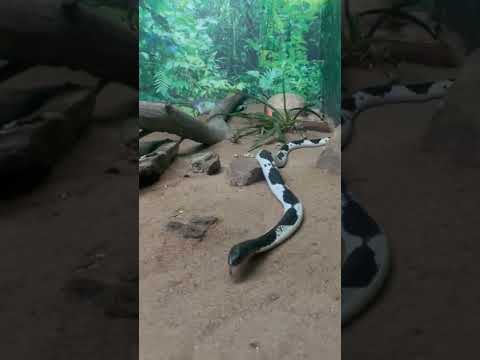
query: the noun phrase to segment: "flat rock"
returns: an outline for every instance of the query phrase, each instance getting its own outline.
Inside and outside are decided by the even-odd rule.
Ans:
[[[252,158],[239,157],[241,158],[234,158],[230,164],[227,174],[229,181],[230,185],[235,186],[245,186],[263,180],[264,178],[261,168],[257,161]]]
[[[177,221],[170,221],[167,225],[167,230],[177,232],[185,239],[196,239],[200,241],[204,238],[210,226],[214,224],[218,221],[218,218],[214,216],[193,216],[188,223],[184,223]]]
[[[208,175],[213,175],[219,173],[221,166],[219,155],[213,152],[206,152],[195,156],[192,160],[192,169],[193,173],[204,173]]]
[[[283,112],[285,107],[289,111],[295,108],[301,108],[305,106],[305,100],[302,96],[292,93],[285,93],[285,98],[282,92],[281,94],[277,94],[268,99],[268,104],[277,110]],[[265,114],[272,116],[272,109],[266,106],[265,105],[264,110]],[[285,100],[285,105],[284,103]]]
[[[199,225],[204,225],[209,226],[215,224],[218,220],[218,218],[214,216],[195,216],[190,219],[190,223],[192,224]]]
[[[178,152],[179,142],[167,139],[157,142],[150,142],[156,144],[148,144],[144,147],[154,151],[152,151],[141,157],[139,163],[139,184],[140,188],[151,185],[158,180],[163,173],[169,166],[172,163]]]

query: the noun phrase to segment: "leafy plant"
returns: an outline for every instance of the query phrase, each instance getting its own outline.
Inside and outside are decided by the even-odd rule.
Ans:
[[[258,97],[251,95],[248,97],[262,104],[270,109],[272,113],[271,116],[261,112],[251,113],[245,113],[241,111],[223,114],[232,117],[239,117],[248,120],[249,125],[237,130],[234,136],[234,142],[240,138],[247,135],[256,134],[257,138],[253,145],[249,150],[249,152],[267,143],[272,140],[275,140],[283,143],[287,142],[286,133],[290,130],[294,128],[298,121],[298,115],[306,113],[311,113],[321,118],[319,114],[312,110],[310,105],[288,109],[286,106],[286,99],[285,82],[283,78],[282,84],[283,90],[283,110],[278,110],[266,101]]]

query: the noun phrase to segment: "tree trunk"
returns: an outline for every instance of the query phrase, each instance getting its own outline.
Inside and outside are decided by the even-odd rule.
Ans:
[[[43,1],[39,0],[18,0],[14,2],[6,1],[0,1],[0,12],[2,16],[0,20],[0,57],[14,63],[28,63],[34,65],[53,65],[68,66],[74,69],[81,69],[103,78],[124,83],[138,88],[138,35],[125,26],[97,13],[93,9],[74,1],[58,0]]]

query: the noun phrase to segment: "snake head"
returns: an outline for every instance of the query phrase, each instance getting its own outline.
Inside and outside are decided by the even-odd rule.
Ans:
[[[238,245],[233,246],[230,251],[228,257],[228,264],[231,268],[232,267],[240,265],[243,261],[245,257],[244,252],[241,247],[240,244],[236,244]]]
[[[242,264],[246,262],[249,257],[255,252],[253,249],[248,246],[245,246],[245,243],[241,243],[233,246],[230,250],[228,256],[228,262],[230,275],[233,275],[234,269],[239,268]]]

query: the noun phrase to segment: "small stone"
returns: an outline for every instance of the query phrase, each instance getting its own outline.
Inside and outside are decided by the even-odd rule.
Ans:
[[[249,346],[254,349],[257,350],[258,350],[260,346],[258,342],[257,341],[253,341],[249,343]]]
[[[205,173],[208,175],[213,175],[218,173],[221,169],[221,165],[219,155],[213,152],[207,152],[196,156],[192,160],[192,171],[195,173]]]
[[[271,302],[273,302],[279,299],[280,297],[281,296],[275,293],[271,293],[273,294],[268,295],[268,300]]]
[[[255,159],[247,158],[238,158],[233,160],[232,159],[228,172],[229,181],[230,185],[235,186],[244,186],[263,180],[264,178],[262,171],[259,164]]]
[[[196,225],[188,224],[184,224],[180,231],[181,231],[182,234],[184,238],[202,239],[205,235],[208,228],[209,227]]]
[[[183,223],[176,221],[172,221],[168,222],[166,227],[167,227],[168,230],[177,230],[181,229],[184,225]]]
[[[166,228],[171,231],[176,231],[180,233],[184,239],[197,239],[201,241],[205,235],[209,227],[213,224],[218,221],[218,218],[211,216],[199,217],[201,216],[196,216],[191,219],[189,223],[184,223],[177,221],[172,221],[168,222]]]
[[[195,216],[191,218],[190,222],[191,224],[200,225],[205,225],[209,226],[212,225],[218,221],[218,218],[214,216]]]

